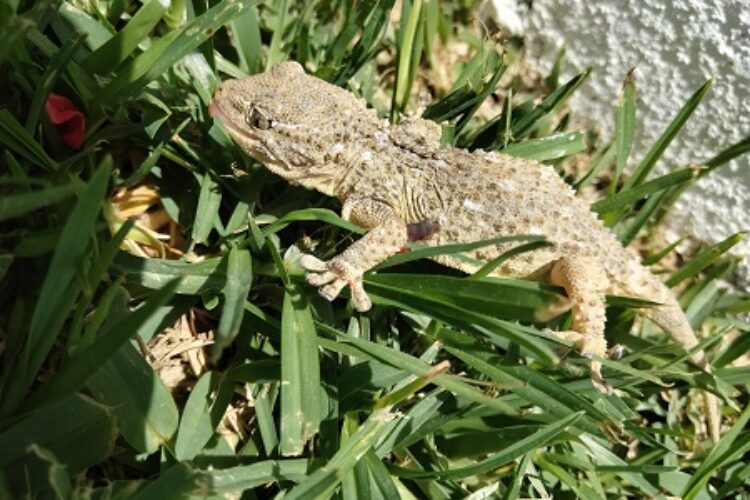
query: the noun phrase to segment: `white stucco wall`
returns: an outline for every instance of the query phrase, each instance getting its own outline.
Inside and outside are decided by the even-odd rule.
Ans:
[[[501,13],[510,4],[523,23],[521,35],[528,47],[527,64],[547,74],[562,43],[566,45],[565,77],[569,77],[592,65],[594,70],[589,80],[577,93],[570,104],[574,112],[602,130],[607,138],[612,136],[613,112],[624,75],[634,66],[638,91],[637,114],[638,132],[632,155],[634,160],[640,159],[689,96],[710,77],[715,78],[711,91],[667,152],[657,171],[661,173],[680,166],[698,163],[750,134],[750,0],[632,0],[538,0],[530,1],[494,0]],[[686,233],[704,241],[715,242],[737,231],[750,229],[750,155],[745,155],[700,182],[685,195],[671,215],[669,223],[676,235]],[[750,286],[750,241],[746,241],[736,251],[745,257],[739,273],[741,286]],[[511,13],[507,30],[519,30]]]

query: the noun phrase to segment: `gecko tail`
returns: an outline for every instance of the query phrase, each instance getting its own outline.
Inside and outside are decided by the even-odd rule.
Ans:
[[[661,305],[642,309],[640,313],[654,322],[662,329],[676,342],[686,350],[692,350],[699,342],[697,337],[680,306],[666,286],[662,285],[665,293],[661,294]],[[719,400],[714,394],[703,390],[703,396],[705,404],[705,413],[709,436],[714,443],[718,442],[720,435],[720,429],[721,419],[719,407]],[[713,372],[704,352],[699,351],[690,356],[691,362],[708,373]]]

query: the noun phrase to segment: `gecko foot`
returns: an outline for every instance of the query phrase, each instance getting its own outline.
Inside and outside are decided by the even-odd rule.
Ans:
[[[372,303],[363,286],[362,273],[358,273],[351,265],[342,258],[336,257],[327,262],[305,253],[300,260],[300,265],[307,271],[306,280],[310,285],[319,287],[319,294],[327,300],[332,301],[338,296],[342,289],[348,285],[351,291],[352,301],[355,309],[360,312],[366,312],[371,308]]]
[[[565,341],[575,344],[581,355],[590,359],[590,377],[592,385],[600,392],[608,395],[613,393],[612,387],[605,382],[601,374],[601,362],[594,358],[595,355],[602,358],[606,357],[606,341],[602,335],[592,335],[570,330],[568,331],[558,331],[545,329],[545,332],[552,334]]]
[[[590,379],[592,384],[596,390],[603,394],[607,395],[611,395],[614,391],[612,387],[605,382],[601,374],[601,363],[598,361],[592,359],[590,367]]]

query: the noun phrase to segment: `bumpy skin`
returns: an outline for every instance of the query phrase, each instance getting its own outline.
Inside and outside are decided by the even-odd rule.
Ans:
[[[271,72],[220,84],[209,112],[222,122],[243,150],[286,179],[342,200],[344,217],[370,230],[365,236],[327,263],[307,254],[301,261],[311,284],[321,287],[321,293],[332,301],[345,285],[351,287],[354,306],[363,312],[372,306],[362,286],[363,273],[402,248],[412,236],[432,245],[473,242],[505,235],[544,234],[551,246],[514,256],[503,263],[494,273],[500,276],[547,280],[565,288],[573,310],[573,330],[558,335],[575,343],[584,355],[606,357],[604,295],[617,294],[642,298],[662,304],[641,311],[664,329],[686,350],[696,346],[697,338],[671,292],[630,254],[551,168],[540,163],[503,154],[467,151],[439,145],[440,127],[433,122],[412,117],[393,127],[349,92],[308,75],[298,63],[290,62],[277,65]],[[435,257],[438,262],[470,273],[509,249],[512,244],[501,244],[467,252],[476,262],[445,256]],[[706,394],[708,425],[712,439],[720,436],[717,398]],[[600,364],[592,359],[592,382],[602,390],[607,390],[600,377]],[[693,362],[704,369],[709,368],[701,352],[692,357]]]

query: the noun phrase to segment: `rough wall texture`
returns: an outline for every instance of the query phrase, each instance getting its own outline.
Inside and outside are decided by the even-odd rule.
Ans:
[[[613,111],[624,75],[634,66],[638,87],[637,120],[639,128],[632,159],[639,160],[689,96],[709,78],[714,77],[713,89],[669,149],[658,168],[660,173],[685,164],[697,164],[729,145],[750,134],[750,3],[746,0],[720,0],[709,2],[698,0],[639,0],[631,2],[620,0],[538,0],[517,3],[516,9],[524,23],[523,35],[529,47],[529,63],[543,72],[548,71],[561,44],[567,46],[565,76],[570,76],[592,65],[594,71],[585,87],[580,89],[571,104],[576,113],[589,119],[610,138],[613,130]],[[687,233],[703,241],[715,242],[735,232],[750,229],[750,155],[745,155],[702,181],[687,193],[671,215],[670,225],[677,234]],[[740,273],[741,286],[750,286],[750,240],[736,251],[745,257]]]

